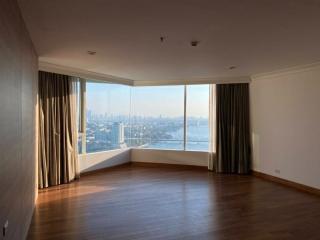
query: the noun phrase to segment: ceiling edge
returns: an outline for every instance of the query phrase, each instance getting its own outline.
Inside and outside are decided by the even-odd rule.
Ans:
[[[301,72],[309,71],[317,69],[320,69],[320,62],[314,62],[314,63],[296,66],[282,69],[270,72],[263,73],[259,74],[252,75],[251,78],[252,80],[256,80],[269,78],[274,77],[278,77],[289,74],[293,74]]]
[[[110,75],[84,70],[77,68],[70,67],[58,65],[46,62],[40,61],[39,62],[39,70],[44,71],[67,75],[77,77],[93,80],[112,83],[116,83],[133,86],[134,85],[134,81],[130,79],[122,78]]]
[[[162,80],[152,80],[148,81],[140,80],[134,81],[134,86],[150,86],[169,85],[183,85],[188,84],[186,85],[197,84],[221,84],[242,83],[247,83],[251,81],[250,77],[248,76],[241,76],[237,77],[222,77],[202,78],[182,79]]]
[[[202,84],[219,84],[242,83],[247,83],[251,81],[250,76],[228,77],[222,77],[202,78],[180,79],[156,80],[133,80],[100,73],[93,72],[76,68],[59,65],[41,61],[39,61],[39,70],[44,71],[51,72],[73,76],[87,79],[99,81],[103,82],[116,83],[132,86],[152,86],[169,85]]]

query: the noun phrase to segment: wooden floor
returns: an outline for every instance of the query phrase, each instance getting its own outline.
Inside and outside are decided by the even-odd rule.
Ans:
[[[163,166],[159,167],[132,165],[128,165],[82,177],[80,181],[71,184],[49,189],[39,194],[38,202],[29,231],[28,239],[57,239],[61,240],[104,239],[162,239],[166,240],[173,239],[230,239],[234,240],[267,239],[297,239],[301,240],[312,239],[320,239],[320,198],[307,193],[300,192],[296,190],[251,176],[223,175],[217,175],[202,169],[194,169]]]

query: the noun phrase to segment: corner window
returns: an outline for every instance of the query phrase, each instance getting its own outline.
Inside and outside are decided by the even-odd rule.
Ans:
[[[209,84],[196,85],[160,86],[133,87],[120,84],[116,84],[97,82],[84,80],[80,88],[81,94],[81,107],[78,111],[80,114],[80,125],[78,145],[79,153],[91,153],[131,147],[141,148],[183,150],[204,151],[208,151],[209,141]]]

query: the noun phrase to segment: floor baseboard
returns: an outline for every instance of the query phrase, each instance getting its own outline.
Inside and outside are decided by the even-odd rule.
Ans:
[[[302,184],[287,180],[282,178],[276,177],[271,175],[256,171],[252,170],[252,175],[263,179],[281,184],[298,190],[320,196],[320,189],[315,188]]]
[[[156,167],[161,167],[172,168],[189,169],[206,170],[208,170],[209,169],[205,166],[190,165],[180,164],[175,164],[163,163],[145,162],[131,162],[132,165],[135,166]]]
[[[102,168],[94,170],[92,170],[80,173],[80,179],[81,177],[81,176],[85,176],[94,174],[107,171],[113,169],[120,168],[126,166],[131,165],[131,162],[127,162],[123,163],[116,165]]]
[[[119,168],[130,165],[136,166],[147,167],[153,167],[158,168],[156,167],[175,168],[186,169],[203,170],[207,170],[209,169],[205,166],[188,165],[176,164],[161,163],[143,162],[127,162],[125,163],[113,166],[94,170],[81,173],[81,176],[85,176],[94,174],[107,171],[113,169]]]

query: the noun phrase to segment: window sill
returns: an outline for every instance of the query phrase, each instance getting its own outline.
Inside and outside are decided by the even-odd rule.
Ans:
[[[102,151],[92,152],[88,153],[84,153],[78,154],[78,156],[93,155],[100,154],[109,153],[121,151],[126,151],[132,149],[130,148],[119,148],[117,149],[108,150]]]

